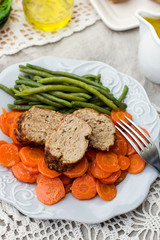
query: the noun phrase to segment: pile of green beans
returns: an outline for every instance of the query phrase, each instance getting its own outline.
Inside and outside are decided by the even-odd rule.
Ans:
[[[91,108],[103,113],[110,115],[112,109],[117,111],[119,107],[123,110],[126,110],[127,105],[123,101],[128,91],[127,85],[125,85],[121,94],[118,99],[114,97],[108,88],[102,85],[100,81],[101,75],[86,74],[81,76],[71,73],[59,71],[54,71],[30,64],[25,64],[27,66],[19,65],[19,69],[21,73],[26,75],[19,74],[18,78],[15,82],[14,87],[9,88],[1,84],[0,83],[0,88],[10,95],[15,99],[13,104],[8,104],[9,109],[27,110],[34,106],[53,110],[58,111],[65,114],[73,112],[75,109],[86,108]]]

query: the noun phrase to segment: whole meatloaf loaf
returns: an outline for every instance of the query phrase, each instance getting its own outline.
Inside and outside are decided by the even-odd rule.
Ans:
[[[82,119],[90,125],[92,129],[92,133],[90,139],[89,146],[103,151],[107,150],[108,151],[110,147],[114,145],[115,139],[115,130],[116,132],[115,126],[112,121],[110,117],[108,115],[100,113],[95,110],[87,108],[83,108],[83,109],[78,110],[73,113],[77,117]]]
[[[19,118],[17,122],[18,128],[19,129],[15,129],[15,132],[17,140],[23,145],[37,146],[44,145],[48,137],[56,128],[64,117],[64,115],[55,111],[36,107],[32,107],[31,109],[23,113]]]
[[[49,168],[61,172],[68,170],[75,166],[78,161],[82,159],[86,152],[88,148],[89,140],[92,130],[92,129],[86,122],[72,114],[68,114],[61,122],[60,124],[54,132],[50,136],[46,142],[45,147],[45,161],[48,167]]]

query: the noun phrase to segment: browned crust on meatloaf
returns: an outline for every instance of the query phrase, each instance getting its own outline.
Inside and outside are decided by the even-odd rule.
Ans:
[[[52,110],[44,109],[36,107],[32,107],[31,109],[23,113],[22,114],[17,121],[18,129],[14,129],[17,140],[23,145],[36,146],[44,145],[48,137],[52,132],[59,124],[64,117],[64,115],[60,113],[56,112]]]
[[[114,145],[115,140],[116,136],[116,131],[115,126],[111,119],[108,115],[100,113],[97,111],[93,109],[85,108],[75,111],[73,114],[78,117],[82,119],[88,123],[92,128],[92,133],[90,139],[89,146],[97,149],[103,151],[108,151],[110,147]]]
[[[45,145],[45,161],[48,167],[48,168],[53,169],[59,172],[63,172],[72,168],[76,165],[78,161],[82,159],[86,152],[88,148],[89,140],[92,130],[92,129],[86,122],[79,118],[78,118],[72,114],[68,114],[61,122],[60,124],[50,137],[48,139]]]

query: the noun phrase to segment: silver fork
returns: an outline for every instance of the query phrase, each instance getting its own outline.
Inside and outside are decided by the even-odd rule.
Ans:
[[[144,138],[138,133],[129,125],[124,121],[123,120],[119,120],[122,122],[118,122],[117,120],[117,124],[121,127],[120,129],[117,125],[116,128],[128,141],[133,147],[136,151],[142,158],[146,162],[155,168],[160,172],[160,158],[158,150],[156,146],[149,136],[138,126],[131,120],[127,117],[125,115],[125,117],[142,135],[146,138]],[[136,143],[136,144],[130,139],[132,138]],[[131,135],[131,138],[126,135],[127,132],[130,137]],[[121,130],[123,129],[124,131]],[[139,147],[136,146],[138,145]]]

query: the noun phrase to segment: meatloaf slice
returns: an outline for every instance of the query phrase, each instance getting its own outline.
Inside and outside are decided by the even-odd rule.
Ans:
[[[115,130],[116,132],[115,126],[112,121],[110,117],[108,115],[100,113],[95,110],[86,108],[85,108],[78,110],[73,113],[76,116],[82,119],[88,123],[92,128],[92,132],[89,144],[90,146],[99,150],[105,151],[106,150],[108,151],[111,146],[114,145],[115,139]]]
[[[56,128],[64,117],[64,115],[55,111],[36,107],[32,107],[31,109],[23,113],[19,118],[17,122],[18,128],[19,129],[15,129],[15,132],[17,140],[23,145],[29,145],[33,146],[44,145],[48,137]]]
[[[45,161],[48,167],[49,168],[61,172],[68,170],[75,166],[77,162],[83,158],[88,147],[90,134],[91,136],[92,129],[86,122],[81,119],[76,117],[71,114],[68,114],[62,121],[61,123],[53,133],[48,139],[45,145]]]

